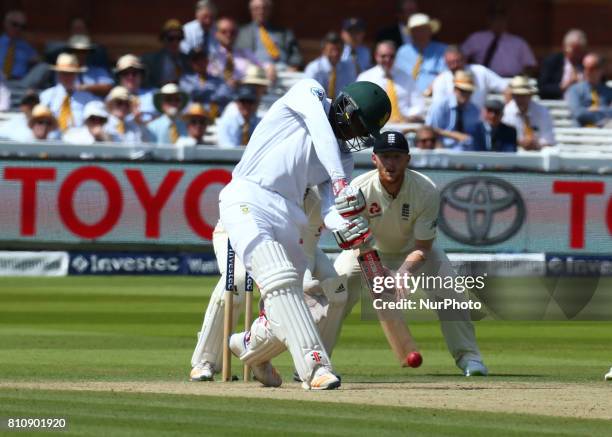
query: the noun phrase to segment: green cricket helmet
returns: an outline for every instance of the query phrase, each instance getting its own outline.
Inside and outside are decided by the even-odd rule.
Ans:
[[[375,139],[380,137],[380,130],[387,122],[391,113],[391,104],[386,92],[379,86],[369,81],[359,81],[346,86],[338,95],[332,103],[330,117],[336,136],[343,141],[344,151],[352,152],[361,150],[372,146]]]

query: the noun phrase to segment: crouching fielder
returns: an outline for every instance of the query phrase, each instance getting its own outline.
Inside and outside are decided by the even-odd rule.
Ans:
[[[308,225],[302,236],[302,245],[308,261],[308,266],[303,280],[305,298],[326,350],[333,348],[336,333],[342,320],[347,296],[345,278],[338,276],[330,260],[317,245],[323,225],[321,219],[320,198],[316,187],[307,190],[304,202],[304,210],[308,218]],[[226,279],[228,236],[219,222],[213,233],[213,245],[221,276],[214,290],[206,310],[201,330],[198,334],[198,340],[191,359],[192,368],[189,378],[193,381],[212,381],[215,373],[220,371],[222,364],[224,305],[224,295]],[[233,301],[232,333],[239,319],[245,290],[246,271],[243,264],[238,258],[234,261],[234,283],[236,290]]]
[[[334,201],[340,205],[349,204],[355,195],[342,164],[341,147],[364,148],[369,138],[380,135],[380,128],[388,121],[391,105],[383,89],[369,82],[357,82],[346,87],[332,103],[325,96],[325,92],[315,80],[306,79],[297,83],[281,98],[274,103],[255,130],[233,175],[233,179],[220,193],[220,218],[237,256],[257,283],[262,297],[266,321],[255,320],[250,332],[232,336],[230,344],[233,353],[263,377],[270,375],[270,385],[278,385],[279,378],[269,362],[287,347],[305,389],[334,389],[340,386],[340,380],[332,373],[332,365],[304,299],[302,282],[308,261],[300,244],[300,231],[308,222],[301,206],[306,188],[317,186],[321,197],[322,216],[326,227],[337,231],[340,246],[345,249],[360,246],[369,236],[367,222],[359,216],[349,221],[343,218],[334,207]]]
[[[385,132],[375,143],[372,158],[376,169],[355,178],[351,185],[362,190],[367,204],[365,215],[369,222],[375,248],[379,253],[383,266],[395,270],[401,275],[455,277],[455,273],[445,252],[434,245],[439,207],[439,194],[433,182],[423,174],[407,169],[410,158],[408,143],[401,132]],[[448,347],[457,365],[466,376],[485,375],[488,371],[482,362],[469,310],[438,310],[442,331]],[[361,287],[361,273],[355,251],[343,251],[335,262],[337,273],[348,276],[348,288],[349,296],[346,308],[347,315],[359,299]],[[461,301],[467,298],[454,290],[431,289],[426,291],[432,301],[450,298]]]

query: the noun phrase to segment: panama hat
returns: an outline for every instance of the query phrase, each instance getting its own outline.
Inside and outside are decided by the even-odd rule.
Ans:
[[[192,103],[188,108],[183,114],[182,117],[186,120],[193,118],[203,118],[208,120],[211,118],[209,112],[205,109],[201,103]]]
[[[52,70],[57,72],[76,73],[81,73],[86,71],[88,69],[85,67],[80,67],[78,59],[74,54],[66,53],[61,53],[57,58],[55,65],[51,67]]]
[[[94,47],[88,35],[81,34],[77,34],[70,37],[68,41],[68,48],[72,50],[92,50]]]
[[[140,70],[144,72],[145,68],[144,64],[140,60],[138,57],[132,54],[127,54],[120,57],[117,61],[116,66],[114,70],[115,73],[120,73],[126,70],[131,69],[135,69]]]
[[[270,86],[270,80],[266,76],[264,69],[256,65],[252,64],[247,67],[245,75],[241,83],[245,85],[255,85]]]
[[[53,129],[57,129],[57,120],[54,115],[51,111],[46,105],[38,104],[33,108],[30,119],[28,121],[28,126],[31,128],[36,120],[47,119],[52,121]]]
[[[106,106],[109,111],[111,106],[114,101],[126,101],[132,104],[135,100],[134,96],[128,91],[128,89],[122,86],[114,86],[109,93],[105,99]]]
[[[187,105],[188,99],[188,95],[183,91],[177,85],[173,83],[169,83],[164,85],[161,89],[154,94],[153,101],[155,107],[159,112],[163,113],[162,104],[164,96],[175,95],[179,95],[181,102],[179,110],[180,112]]]
[[[408,34],[412,28],[414,28],[428,25],[431,29],[432,33],[436,33],[440,30],[441,24],[439,20],[435,19],[431,19],[428,15],[421,13],[417,13],[411,15],[408,20],[407,24],[407,28]]]
[[[473,92],[476,87],[474,83],[474,78],[472,73],[464,70],[457,70],[454,75],[453,81],[454,87],[459,89],[465,91]]]
[[[531,79],[526,76],[519,75],[512,78],[509,84],[510,89],[512,94],[519,95],[532,95],[537,94],[538,90]]]

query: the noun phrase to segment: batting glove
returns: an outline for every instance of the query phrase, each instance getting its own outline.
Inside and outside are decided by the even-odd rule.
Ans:
[[[335,206],[340,215],[346,218],[358,215],[366,209],[366,200],[361,188],[355,188],[351,186],[346,186],[335,199]]]
[[[368,221],[362,216],[356,216],[349,221],[344,227],[334,230],[333,234],[339,247],[344,250],[355,249],[370,241],[371,237],[371,232],[368,225]]]

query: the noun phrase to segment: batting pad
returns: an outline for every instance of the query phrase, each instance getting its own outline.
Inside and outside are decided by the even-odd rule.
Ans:
[[[294,266],[288,258],[285,250],[278,242],[267,241],[256,247],[251,256],[252,273],[261,290],[270,330],[275,337],[284,342],[291,354],[297,371],[303,381],[310,381],[315,370],[322,365],[332,367],[311,315],[305,303],[301,286],[298,282],[298,274]]]
[[[345,306],[348,298],[348,294],[346,286],[346,276],[342,275],[334,278],[327,279],[320,284],[327,298],[328,302],[327,314],[318,323],[318,329],[326,351],[328,351],[330,357],[337,340],[343,319]]]
[[[198,340],[192,356],[191,363],[192,367],[203,361],[214,363],[216,371],[220,371],[222,364],[223,331],[224,313],[224,296],[226,281],[225,272],[220,278],[216,285],[207,307],[201,330],[198,334]],[[239,275],[234,280],[234,284],[238,291],[233,295],[232,332],[234,332],[236,326],[240,315],[244,292],[244,275]]]

